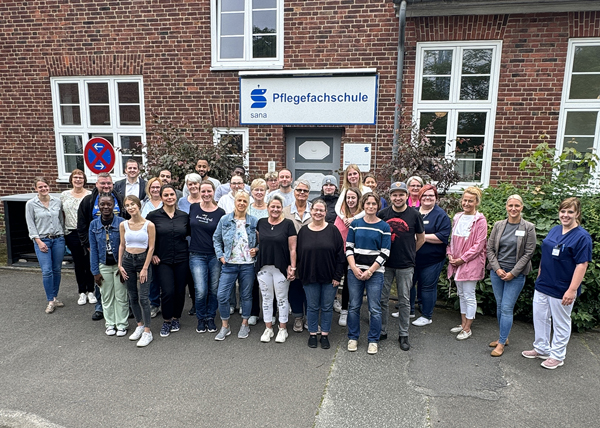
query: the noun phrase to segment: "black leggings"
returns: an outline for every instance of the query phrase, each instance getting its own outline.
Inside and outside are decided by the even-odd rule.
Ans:
[[[94,292],[94,280],[90,266],[90,256],[86,249],[82,247],[77,231],[74,230],[65,235],[65,242],[72,255],[77,284],[78,284],[78,293],[83,293]]]
[[[167,264],[162,262],[154,266],[154,280],[158,283],[161,293],[162,316],[164,320],[169,321],[173,318],[180,319],[183,310],[185,299],[185,290],[187,274],[189,267],[189,261],[186,260],[181,262],[172,264]]]

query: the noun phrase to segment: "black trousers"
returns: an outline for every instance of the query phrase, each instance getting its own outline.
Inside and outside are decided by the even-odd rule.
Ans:
[[[164,320],[169,321],[173,318],[179,319],[181,317],[185,301],[185,291],[187,274],[189,267],[189,260],[173,264],[161,263],[154,265],[154,280],[160,288],[161,295],[162,315]]]
[[[92,273],[91,273],[89,252],[82,247],[77,231],[74,230],[65,235],[65,242],[72,255],[75,271],[76,279],[78,286],[78,293],[83,293],[94,292],[94,279]]]

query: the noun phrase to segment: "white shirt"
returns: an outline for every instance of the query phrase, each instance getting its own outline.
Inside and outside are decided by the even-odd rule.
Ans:
[[[125,182],[126,186],[125,191],[125,196],[129,196],[132,195],[138,197],[139,197],[139,175],[134,183],[130,183],[128,177]]]

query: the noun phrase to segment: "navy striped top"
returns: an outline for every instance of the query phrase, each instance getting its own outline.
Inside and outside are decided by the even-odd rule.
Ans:
[[[385,221],[381,220],[376,223],[367,223],[364,218],[360,218],[353,221],[350,225],[346,242],[346,257],[354,256],[356,267],[364,270],[370,268],[376,261],[380,266],[375,272],[384,272],[384,264],[390,255],[391,239],[391,231],[390,227]]]

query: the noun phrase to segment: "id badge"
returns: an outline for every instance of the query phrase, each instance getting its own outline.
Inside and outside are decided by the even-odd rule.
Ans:
[[[524,237],[525,235],[525,231],[521,230],[517,230],[515,233],[516,236],[519,237]]]
[[[429,220],[424,220],[423,223],[425,225],[429,224]]]
[[[560,254],[560,248],[561,247],[557,246],[553,248],[552,252],[552,256],[559,256]]]

